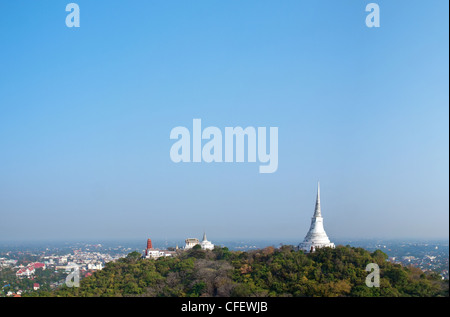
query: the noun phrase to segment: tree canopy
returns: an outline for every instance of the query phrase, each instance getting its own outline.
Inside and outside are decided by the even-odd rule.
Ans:
[[[105,268],[81,280],[80,288],[69,288],[65,286],[50,293],[42,293],[41,296],[143,296],[164,297],[233,296],[237,297],[268,296],[365,296],[448,296],[448,281],[444,281],[436,274],[426,274],[419,269],[399,265],[387,261],[387,255],[378,249],[372,253],[364,249],[345,246],[339,246],[334,249],[327,248],[319,249],[315,253],[306,254],[292,246],[283,246],[279,248],[269,247],[248,252],[230,251],[226,248],[217,248],[210,250],[193,249],[179,252],[176,257],[163,257],[156,260],[142,259],[132,252],[125,258],[106,264]],[[369,272],[364,269],[368,263],[378,263],[380,270],[380,287],[369,287],[364,283]]]

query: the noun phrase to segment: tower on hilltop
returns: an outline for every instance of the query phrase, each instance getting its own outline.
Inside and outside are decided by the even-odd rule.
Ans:
[[[148,256],[149,252],[149,250],[152,250],[153,249],[152,244],[152,243],[151,239],[148,239],[147,242],[147,246],[145,252],[145,256]]]
[[[314,214],[312,218],[310,228],[303,242],[299,244],[299,248],[306,252],[314,252],[317,248],[328,247],[334,248],[335,246],[329,239],[324,229],[323,222],[323,218],[321,213],[320,196],[320,183],[318,183],[317,195],[315,209]]]

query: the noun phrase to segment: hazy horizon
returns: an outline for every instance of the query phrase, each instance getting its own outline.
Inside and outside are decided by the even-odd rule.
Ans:
[[[109,239],[75,240],[65,240],[53,241],[47,240],[37,241],[33,240],[17,241],[0,241],[0,248],[13,247],[29,248],[44,247],[66,247],[78,245],[91,245],[100,244],[104,247],[122,246],[123,247],[131,247],[143,250],[146,248],[147,238],[123,239],[124,240]],[[410,244],[447,244],[448,248],[449,239],[382,239],[375,238],[373,239],[368,238],[366,239],[337,239],[333,240],[337,246],[342,245],[344,246],[349,245],[353,247],[357,247],[378,244],[384,244],[388,245],[405,243]],[[282,245],[291,245],[296,247],[303,239],[298,240],[288,239],[225,239],[213,240],[208,238],[211,242],[217,246],[222,246],[234,248],[245,244],[250,248],[255,245],[258,249],[270,246],[278,247]],[[173,238],[164,239],[152,238],[153,247],[158,248],[175,247],[184,248],[184,238],[177,239]]]

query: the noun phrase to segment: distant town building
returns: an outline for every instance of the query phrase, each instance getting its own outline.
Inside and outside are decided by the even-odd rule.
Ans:
[[[27,267],[19,269],[16,273],[16,277],[22,278],[27,277],[25,278],[30,278],[35,273],[35,269],[32,267]]]
[[[5,267],[14,266],[17,262],[17,260],[12,259],[0,258],[0,269],[1,267]]]
[[[22,278],[27,277],[25,278],[29,278],[35,274],[35,269],[39,268],[43,268],[41,269],[45,270],[45,265],[44,263],[34,262],[36,263],[31,263],[26,266],[28,267],[24,267],[22,266],[16,273],[16,277]]]
[[[94,264],[95,263],[90,263],[87,265],[87,269],[90,270],[102,270],[103,268],[103,267],[102,263],[98,263]]]
[[[40,268],[42,268],[44,271],[46,267],[44,263],[36,262],[35,263],[29,264],[32,265],[35,269]]]
[[[323,222],[323,218],[321,213],[320,198],[320,182],[318,185],[316,202],[314,215],[313,215],[310,228],[303,242],[298,245],[300,249],[306,252],[314,252],[316,249],[326,247],[335,248],[335,244],[330,241],[324,229]]]

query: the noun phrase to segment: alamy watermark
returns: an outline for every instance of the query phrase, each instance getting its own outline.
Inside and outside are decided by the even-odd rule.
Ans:
[[[372,28],[372,27],[376,27],[376,28],[380,27],[380,9],[378,4],[376,3],[368,3],[366,7],[365,11],[370,13],[366,16],[366,20],[365,22],[367,27]]]
[[[365,23],[368,28],[376,27],[376,28],[380,27],[380,9],[378,3],[370,3],[365,6],[365,11],[370,13],[366,16]],[[74,27],[79,28],[80,26],[80,6],[76,3],[70,3],[66,5],[66,12],[70,12],[66,17],[66,26],[70,28]]]
[[[365,271],[370,272],[366,278],[365,282],[366,286],[371,287],[380,287],[380,270],[378,264],[374,263],[369,263],[366,267]]]
[[[201,119],[193,119],[192,139],[191,134],[188,128],[181,126],[173,128],[170,133],[170,139],[177,140],[172,146],[170,150],[170,157],[172,161],[176,163],[183,162],[194,162],[199,163],[203,161],[207,163],[216,162],[245,162],[245,154],[247,153],[247,162],[259,162],[265,164],[259,166],[259,173],[274,173],[278,168],[278,127],[261,127],[255,128],[250,126],[244,129],[241,127],[225,127],[224,132],[224,143],[222,131],[219,128],[210,126],[202,130],[201,123]],[[245,140],[247,140],[247,152],[245,149]],[[203,146],[202,142],[203,140],[208,140]],[[269,129],[269,137],[266,135]]]
[[[74,265],[72,270],[67,276],[65,280],[65,282],[66,286],[70,288],[75,287],[80,287],[80,270],[79,266],[75,265]]]
[[[80,27],[80,9],[78,4],[74,3],[70,3],[66,5],[66,12],[70,12],[66,17],[65,24],[66,22],[66,26],[70,28],[75,27]]]

